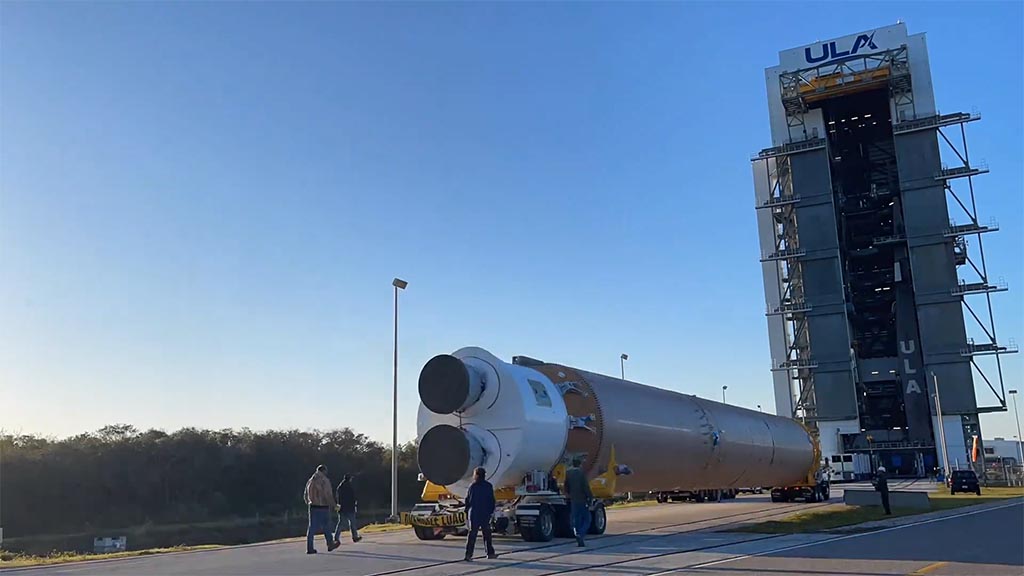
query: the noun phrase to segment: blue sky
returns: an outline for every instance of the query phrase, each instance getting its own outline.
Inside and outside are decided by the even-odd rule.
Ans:
[[[998,219],[1003,230],[984,239],[989,266],[1012,290],[994,297],[1000,337],[1024,337],[1022,301],[1022,4],[1013,2],[981,4],[686,4],[3,3],[0,13],[0,428],[62,436],[122,421],[145,427],[355,428],[381,440],[390,437],[392,276],[411,282],[401,297],[400,438],[414,438],[418,368],[434,354],[478,344],[505,358],[523,354],[613,374],[624,351],[630,379],[717,399],[727,383],[730,403],[773,405],[749,155],[770,144],[763,72],[783,49],[905,20],[911,33],[927,32],[937,100],[942,111],[979,109],[984,119],[968,127],[972,157],[988,161],[993,173],[977,180],[980,213]],[[1014,435],[1012,415],[985,416],[985,437]],[[1012,355],[1003,363],[1006,382],[1021,385],[1020,359]],[[980,404],[993,403],[978,384]]]

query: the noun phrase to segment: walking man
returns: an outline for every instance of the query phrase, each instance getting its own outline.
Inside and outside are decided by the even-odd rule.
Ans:
[[[889,491],[887,481],[887,472],[885,466],[880,466],[877,471],[875,483],[875,488],[880,494],[882,505],[886,515],[891,515],[889,496]]]
[[[314,535],[321,532],[326,540],[328,553],[340,545],[332,539],[329,526],[330,520],[330,512],[335,506],[334,496],[332,492],[330,480],[327,476],[327,467],[321,464],[307,482],[304,491],[304,500],[308,506],[309,522],[307,530],[307,554],[316,554],[317,552],[314,547]]]
[[[564,483],[565,493],[570,501],[572,523],[578,547],[585,547],[585,536],[589,528],[591,517],[589,505],[593,497],[590,486],[585,474],[581,468],[582,458],[576,456],[572,462],[572,467],[567,470]]]
[[[352,483],[352,476],[346,473],[336,490],[336,499],[338,507],[339,517],[338,523],[335,531],[334,538],[336,542],[340,543],[340,537],[345,522],[347,522],[352,538],[352,542],[359,542],[361,538],[358,533],[356,519],[357,502]]]
[[[470,527],[467,542],[465,560],[472,561],[475,544],[478,530],[482,531],[488,558],[492,559],[497,558],[492,542],[491,519],[496,505],[493,487],[486,479],[486,470],[482,467],[477,467],[474,472],[474,482],[469,489],[465,502],[468,511]]]

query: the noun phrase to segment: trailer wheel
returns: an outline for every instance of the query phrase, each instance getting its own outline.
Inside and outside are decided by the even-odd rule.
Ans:
[[[594,535],[599,535],[605,532],[607,525],[607,520],[605,506],[599,502],[591,512],[591,520],[588,533]]]
[[[554,538],[555,524],[555,514],[549,505],[542,505],[536,518],[533,526],[521,530],[523,540],[530,542],[546,542],[550,541]]]
[[[445,538],[446,534],[443,530],[436,530],[432,528],[426,527],[414,526],[414,533],[419,540],[429,541],[430,540],[441,540]]]

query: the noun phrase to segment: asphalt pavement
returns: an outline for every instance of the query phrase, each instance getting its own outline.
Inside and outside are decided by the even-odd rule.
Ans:
[[[951,576],[1024,575],[1024,500],[1019,499],[947,513],[946,517],[931,515],[899,518],[897,524],[874,532],[845,534],[767,535],[727,531],[744,522],[776,518],[812,507],[819,508],[836,504],[770,504],[766,495],[741,497],[733,501],[700,504],[684,503],[609,510],[609,532],[589,540],[587,549],[577,549],[572,541],[560,540],[545,544],[528,544],[516,538],[499,538],[496,543],[500,558],[486,561],[480,554],[472,564],[460,561],[466,540],[452,537],[438,542],[419,542],[407,531],[371,534],[358,544],[347,542],[336,552],[324,553],[322,539],[318,543],[321,554],[306,556],[304,540],[111,561],[45,567],[21,572],[33,576],[149,575],[276,575],[307,574],[377,576],[404,574],[435,576],[478,574],[509,576],[539,576],[553,574],[666,575],[671,574],[805,576],[824,574],[879,576],[906,575]]]

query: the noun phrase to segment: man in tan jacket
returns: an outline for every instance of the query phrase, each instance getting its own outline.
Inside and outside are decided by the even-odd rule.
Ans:
[[[315,554],[314,537],[316,533],[323,533],[330,553],[340,545],[331,536],[330,522],[331,511],[336,507],[331,483],[327,475],[327,467],[320,464],[306,484],[304,492],[304,500],[308,506],[309,518],[307,533],[307,554]]]

